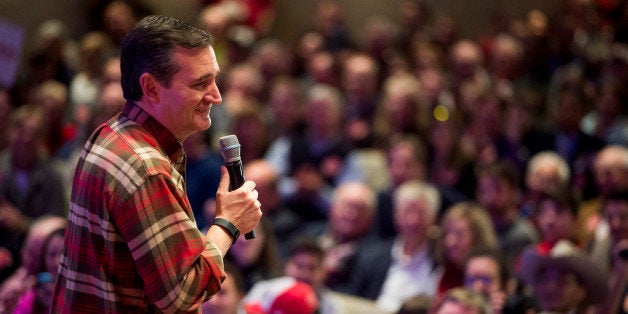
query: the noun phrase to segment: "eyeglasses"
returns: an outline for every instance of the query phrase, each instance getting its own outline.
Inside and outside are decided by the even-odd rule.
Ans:
[[[469,275],[465,276],[465,284],[466,286],[470,286],[474,284],[475,282],[479,281],[483,284],[487,285],[492,283],[494,279],[492,276],[486,275]]]

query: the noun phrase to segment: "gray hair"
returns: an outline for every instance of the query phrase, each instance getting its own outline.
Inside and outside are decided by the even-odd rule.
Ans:
[[[418,180],[410,180],[400,185],[395,191],[393,197],[394,202],[398,204],[403,201],[414,200],[425,200],[427,204],[427,208],[434,217],[440,208],[441,202],[439,191],[432,184]]]
[[[571,175],[570,171],[569,166],[562,156],[553,151],[543,151],[534,155],[529,161],[526,173],[526,178],[529,179],[541,165],[548,164],[554,165],[558,171],[559,177],[561,183],[566,184],[569,182]]]

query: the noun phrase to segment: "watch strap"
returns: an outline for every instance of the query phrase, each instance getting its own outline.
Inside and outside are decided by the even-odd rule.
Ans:
[[[233,240],[234,244],[240,235],[240,232],[236,226],[234,224],[227,220],[222,218],[215,218],[213,224],[221,227],[227,231],[231,236]]]

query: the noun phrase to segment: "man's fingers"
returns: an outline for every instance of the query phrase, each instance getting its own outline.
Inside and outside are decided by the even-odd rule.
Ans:
[[[225,166],[221,166],[221,177],[218,188],[219,191],[229,191],[230,180],[228,172]]]
[[[256,186],[255,182],[251,181],[247,181],[243,184],[242,188],[243,190],[249,192],[247,191],[252,191],[254,190]]]

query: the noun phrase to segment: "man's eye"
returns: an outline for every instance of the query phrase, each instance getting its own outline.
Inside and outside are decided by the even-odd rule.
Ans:
[[[193,85],[192,84],[192,88],[199,90],[203,90],[207,87],[209,83],[206,81],[201,81],[203,82],[199,82]]]

